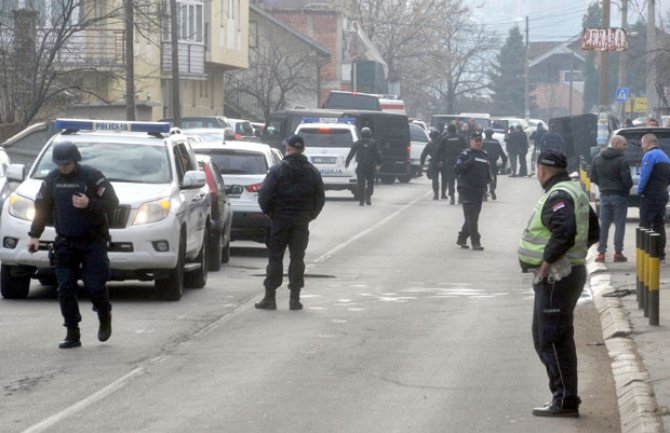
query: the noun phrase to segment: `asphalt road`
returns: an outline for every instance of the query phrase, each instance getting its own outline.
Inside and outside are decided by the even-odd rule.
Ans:
[[[82,299],[82,348],[60,351],[56,345],[64,335],[58,306],[50,290],[34,285],[28,300],[0,302],[0,432],[131,432],[289,432],[293,433],[362,432],[614,432],[620,430],[613,382],[597,316],[587,295],[578,308],[576,324],[582,406],[581,419],[544,419],[531,416],[531,408],[550,399],[546,376],[534,351],[530,331],[532,300],[529,275],[520,274],[515,254],[518,237],[541,190],[535,178],[499,179],[499,201],[485,203],[481,220],[483,251],[461,250],[454,242],[462,221],[462,210],[443,201],[433,201],[426,178],[405,185],[379,186],[370,207],[361,208],[346,192],[330,192],[323,214],[312,224],[303,312],[288,312],[288,290],[279,291],[277,312],[256,311],[252,304],[260,298],[266,257],[260,244],[237,243],[230,263],[211,275],[205,289],[187,291],[180,302],[172,303],[155,300],[149,284],[111,284],[114,333],[107,343],[96,342],[97,321],[88,301]]]

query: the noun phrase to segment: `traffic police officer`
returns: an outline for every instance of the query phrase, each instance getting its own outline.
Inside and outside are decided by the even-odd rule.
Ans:
[[[355,154],[357,165],[356,170],[359,200],[360,206],[364,206],[364,200],[367,205],[371,205],[371,197],[374,191],[374,176],[376,167],[381,164],[382,158],[375,142],[372,137],[372,133],[369,127],[363,127],[361,130],[361,139],[354,143],[347,156],[344,167],[348,167]]]
[[[459,198],[462,202],[464,217],[464,223],[458,235],[457,244],[464,249],[468,248],[467,239],[471,239],[473,249],[479,251],[484,249],[481,244],[481,238],[478,228],[478,222],[482,207],[483,198],[490,180],[490,165],[487,154],[482,149],[482,138],[481,133],[476,132],[471,135],[470,148],[462,152],[457,161],[455,168],[458,178],[458,186]]]
[[[318,216],[325,203],[324,185],[320,173],[303,154],[305,145],[302,137],[293,134],[287,141],[287,150],[285,158],[278,164],[271,168],[264,181],[258,197],[259,204],[264,213],[270,217],[269,231],[266,240],[269,256],[264,283],[265,295],[261,301],[255,304],[256,309],[276,310],[275,292],[282,285],[283,269],[283,256],[288,245],[290,255],[290,263],[288,271],[290,295],[289,310],[300,310],[304,307],[300,302],[300,292],[304,284],[304,273],[305,269],[304,258],[309,236],[308,224]]]
[[[111,305],[106,284],[110,272],[107,245],[109,239],[109,221],[117,208],[119,201],[111,184],[100,171],[88,166],[79,164],[81,156],[76,145],[70,142],[61,142],[53,146],[52,161],[59,166],[50,172],[42,184],[35,201],[35,216],[29,233],[28,250],[34,253],[39,247],[39,239],[47,223],[53,222],[56,233],[53,262],[54,269],[58,283],[58,297],[67,332],[65,339],[58,346],[63,349],[81,346],[79,324],[81,320],[77,297],[77,280],[81,277],[99,319],[98,340],[105,342],[111,335]]]
[[[549,149],[541,152],[537,160],[536,173],[545,193],[540,199],[523,234],[518,251],[521,267],[524,272],[531,270],[535,273],[533,285],[535,296],[532,331],[535,349],[548,374],[552,400],[545,405],[534,409],[532,413],[537,416],[578,417],[580,402],[577,386],[577,358],[574,337],[573,315],[576,304],[586,281],[585,260],[589,246],[598,241],[599,231],[597,216],[590,206],[588,197],[579,184],[571,179],[566,171],[567,157],[559,151]]]
[[[497,160],[501,158],[503,169],[507,164],[508,159],[498,140],[493,138],[494,133],[493,129],[487,129],[485,132],[485,137],[482,144],[482,149],[487,153],[491,169],[491,180],[489,188],[492,200],[496,200],[497,196],[496,197],[497,179],[498,171]]]

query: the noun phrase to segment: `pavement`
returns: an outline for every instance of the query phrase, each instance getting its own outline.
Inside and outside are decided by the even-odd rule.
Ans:
[[[636,214],[638,210],[630,209],[624,244],[624,254],[629,258],[627,263],[612,263],[612,252],[608,251],[605,263],[595,263],[596,245],[591,248],[586,262],[590,277],[589,283],[602,326],[603,337],[610,359],[615,382],[622,433],[651,433],[670,432],[670,418],[666,419],[667,428],[663,420],[670,415],[670,321],[670,261],[661,262],[659,326],[650,326],[648,318],[638,306],[636,295],[635,230],[638,225],[637,215],[631,218],[631,212]],[[612,245],[614,230],[612,225],[607,242]]]

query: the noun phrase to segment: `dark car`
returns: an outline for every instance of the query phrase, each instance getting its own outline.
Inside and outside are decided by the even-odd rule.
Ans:
[[[209,235],[208,245],[209,265],[209,271],[218,271],[221,267],[221,263],[228,263],[230,256],[230,251],[231,231],[233,216],[230,202],[225,189],[224,181],[221,176],[219,168],[209,155],[196,154],[197,159],[200,169],[205,173],[210,192],[212,225]]]

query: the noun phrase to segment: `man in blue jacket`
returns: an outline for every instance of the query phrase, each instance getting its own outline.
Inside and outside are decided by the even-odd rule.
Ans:
[[[664,224],[665,218],[665,207],[668,201],[668,185],[670,181],[670,158],[658,145],[658,138],[653,134],[645,134],[641,140],[641,146],[645,153],[642,161],[638,191],[640,195],[640,223],[641,227],[652,229],[661,236],[660,241],[660,257],[662,261],[665,257],[666,236]]]

